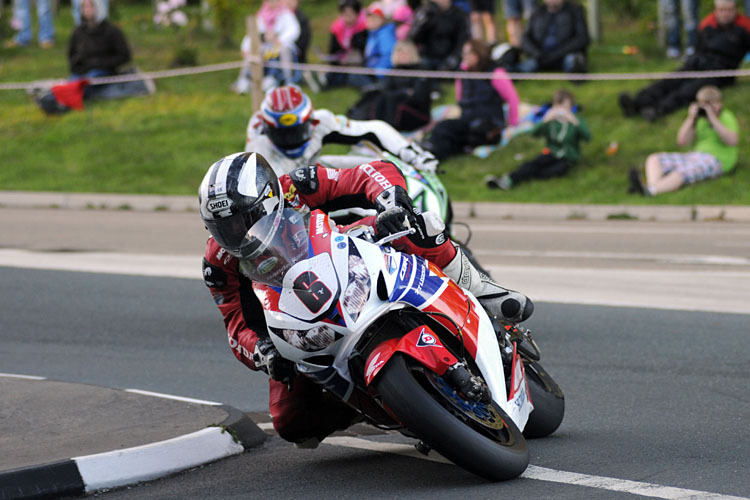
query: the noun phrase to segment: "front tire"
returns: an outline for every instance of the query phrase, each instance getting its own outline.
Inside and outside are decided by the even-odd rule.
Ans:
[[[524,436],[529,439],[545,437],[553,433],[560,425],[564,416],[565,405],[564,396],[559,386],[538,362],[534,362],[524,365],[529,390],[534,409],[531,413],[523,432]]]
[[[408,430],[415,434],[430,447],[461,467],[491,481],[501,481],[518,477],[528,466],[529,454],[523,434],[505,412],[494,403],[488,405],[473,403],[450,391],[449,387],[442,378],[427,370],[412,359],[398,353],[390,359],[378,377],[377,386],[385,404]]]

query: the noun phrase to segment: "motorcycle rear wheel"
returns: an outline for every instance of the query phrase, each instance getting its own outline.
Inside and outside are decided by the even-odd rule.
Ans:
[[[522,434],[528,439],[545,437],[553,433],[560,425],[564,416],[565,404],[563,392],[554,380],[538,362],[534,362],[525,365],[525,372],[527,376],[527,382],[534,409],[531,413]]]
[[[406,428],[416,435],[431,448],[461,467],[490,481],[501,481],[518,477],[528,466],[529,454],[525,439],[519,429],[503,410],[494,403],[487,405],[468,401],[451,390],[447,383],[412,359],[400,354],[395,354],[382,370],[377,382],[377,388],[385,404]]]

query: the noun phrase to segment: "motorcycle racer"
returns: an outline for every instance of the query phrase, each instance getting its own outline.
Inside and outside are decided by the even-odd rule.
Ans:
[[[335,430],[348,427],[356,416],[354,411],[323,392],[322,388],[303,376],[296,376],[292,364],[280,357],[268,335],[262,305],[252,289],[252,282],[242,270],[242,266],[258,266],[257,260],[266,250],[274,232],[292,229],[288,242],[292,250],[304,243],[295,239],[294,223],[279,216],[292,208],[295,213],[305,213],[312,209],[331,210],[356,198],[376,209],[379,214],[359,221],[374,227],[379,237],[413,227],[417,232],[392,242],[392,246],[400,251],[418,255],[430,260],[461,286],[474,294],[490,315],[508,323],[524,322],[534,310],[531,300],[517,292],[505,289],[477,271],[460,248],[451,241],[441,220],[432,212],[416,213],[405,189],[405,180],[397,167],[390,162],[376,161],[351,169],[332,169],[314,165],[299,168],[279,177],[261,154],[244,152],[223,157],[210,167],[199,188],[200,215],[210,233],[203,262],[203,277],[224,319],[230,345],[237,359],[251,369],[265,371],[270,377],[269,405],[274,427],[281,437],[304,446],[315,445]],[[268,234],[260,238],[251,235],[251,229],[258,221],[271,214],[276,214]],[[273,266],[274,259],[267,258],[268,265]]]
[[[294,85],[276,87],[267,93],[259,111],[252,116],[247,127],[245,150],[259,153],[267,159],[278,175],[289,173],[296,168],[315,164],[324,145],[328,143],[353,145],[363,140],[368,140],[418,169],[434,173],[439,163],[433,154],[406,140],[400,133],[385,122],[378,120],[353,120],[325,109],[314,109],[310,99],[300,88]]]

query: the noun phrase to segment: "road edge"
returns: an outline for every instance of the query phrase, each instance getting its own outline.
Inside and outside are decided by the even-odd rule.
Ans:
[[[58,497],[63,496],[80,496],[104,489],[126,486],[163,477],[238,454],[263,443],[267,436],[245,413],[233,407],[221,405],[227,416],[222,422],[195,432],[162,441],[135,447],[73,458],[65,460],[0,472],[0,500]]]
[[[472,218],[492,218],[498,220],[527,220],[531,219],[554,220],[631,220],[668,222],[683,221],[717,221],[750,222],[750,206],[736,205],[682,205],[550,203],[477,202],[453,201],[454,216]],[[42,192],[20,191],[0,191],[0,208],[98,210],[106,210],[190,213],[198,210],[197,196],[96,193]]]

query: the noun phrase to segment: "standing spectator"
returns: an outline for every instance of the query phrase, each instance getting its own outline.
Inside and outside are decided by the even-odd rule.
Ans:
[[[526,57],[519,65],[518,70],[522,72],[535,72],[541,70],[561,70],[568,73],[585,72],[587,67],[586,51],[590,41],[583,7],[568,0],[544,0],[544,4],[534,10],[523,34],[522,49]]]
[[[470,14],[471,34],[474,39],[484,40],[489,44],[494,44],[496,41],[496,30],[494,17],[496,8],[496,0],[470,0],[470,7],[471,9]]]
[[[528,20],[536,6],[536,0],[503,0],[503,9],[506,20],[506,28],[509,44],[515,48],[520,49],[522,43],[523,27],[522,20]]]
[[[645,186],[636,169],[631,169],[629,192],[648,196],[677,190],[684,185],[717,177],[732,170],[738,160],[738,148],[739,126],[736,116],[729,110],[722,107],[721,91],[716,86],[705,86],[698,91],[696,99],[689,107],[687,116],[677,133],[677,145],[682,146],[693,144],[692,151],[687,153],[657,153],[649,155],[645,165],[646,181]]]
[[[310,43],[312,34],[308,17],[303,13],[299,7],[299,0],[284,0],[287,8],[294,13],[300,27],[300,31],[299,35],[295,41],[295,45],[297,49],[297,58],[299,63],[307,63],[307,53]]]
[[[396,25],[396,32],[397,40],[405,40],[407,37],[413,23],[414,12],[411,6],[407,4],[404,4],[397,7],[394,11],[392,18],[393,21]]]
[[[6,48],[20,47],[27,46],[31,43],[33,36],[31,15],[31,0],[14,0],[13,5],[13,18],[20,28],[17,34],[5,44]],[[51,0],[36,0],[36,7],[38,27],[38,36],[39,46],[44,49],[48,49],[54,47],[55,30],[53,20],[53,12],[51,6]]]
[[[436,70],[456,70],[461,62],[461,53],[462,47],[468,36],[467,20],[464,11],[452,4],[452,0],[430,0],[428,4],[421,7],[415,12],[414,21],[408,36],[419,48],[422,65],[426,68]]]
[[[533,159],[522,164],[514,171],[499,178],[491,175],[486,177],[485,181],[488,187],[499,189],[508,190],[522,182],[533,178],[542,179],[563,176],[577,163],[580,157],[580,140],[589,141],[591,136],[589,130],[582,117],[574,114],[575,99],[571,93],[564,89],[560,89],[553,95],[553,104],[544,116],[543,120],[532,129],[530,133],[535,136],[544,137],[546,144],[542,153]]]
[[[328,53],[330,63],[334,65],[351,66],[362,66],[364,59],[364,51],[367,39],[367,30],[366,17],[359,0],[340,0],[339,5],[339,17],[330,25],[330,37]],[[351,75],[344,73],[328,73],[327,78],[327,86],[332,87],[347,84]]]
[[[78,26],[81,22],[81,0],[71,0],[72,14],[74,21],[75,26]],[[101,0],[101,6],[103,10],[105,19],[109,17],[109,0]]]
[[[261,52],[265,60],[286,63],[297,63],[297,48],[296,44],[301,32],[300,25],[295,15],[282,0],[265,0],[262,5],[257,15],[256,20],[262,43]],[[265,67],[262,87],[264,91],[283,84],[296,83],[300,78],[300,72],[289,68],[275,68]],[[247,93],[250,88],[250,65],[249,61],[252,54],[252,42],[249,35],[245,35],[241,43],[241,50],[245,63],[240,71],[239,77],[232,86],[233,91],[242,94]]]
[[[380,69],[390,69],[392,66],[392,53],[396,42],[395,25],[387,20],[380,4],[376,2],[370,5],[366,11],[367,40],[364,53],[364,65],[369,68]],[[382,74],[375,78],[369,75],[351,75],[350,82],[359,87],[363,87],[374,82],[377,79],[382,78]]]
[[[437,123],[430,136],[423,142],[422,147],[433,153],[438,160],[442,160],[452,155],[463,153],[466,149],[481,145],[499,143],[505,123],[503,104],[508,103],[508,122],[512,125],[518,124],[518,110],[519,98],[515,88],[504,69],[496,67],[492,80],[460,79],[456,81],[456,99],[462,112],[458,119],[446,120]],[[489,47],[482,41],[470,40],[463,45],[461,69],[472,72],[480,72],[492,70]]]
[[[696,51],[677,71],[736,70],[750,48],[750,19],[738,13],[735,0],[715,0],[715,11],[704,18],[699,27]],[[685,106],[692,102],[698,90],[707,85],[713,85],[718,87],[730,85],[734,82],[735,78],[685,78],[683,79],[666,79],[655,82],[638,92],[634,97],[625,91],[619,95],[619,104],[625,116],[633,116],[639,114],[649,122]]]
[[[680,17],[681,12],[684,23],[684,29],[686,36],[686,45],[685,56],[690,56],[694,54],[697,40],[697,31],[700,8],[700,0],[660,0],[662,4],[667,32],[667,49],[666,54],[668,58],[675,59],[680,58],[682,51],[681,33],[683,26]]]

